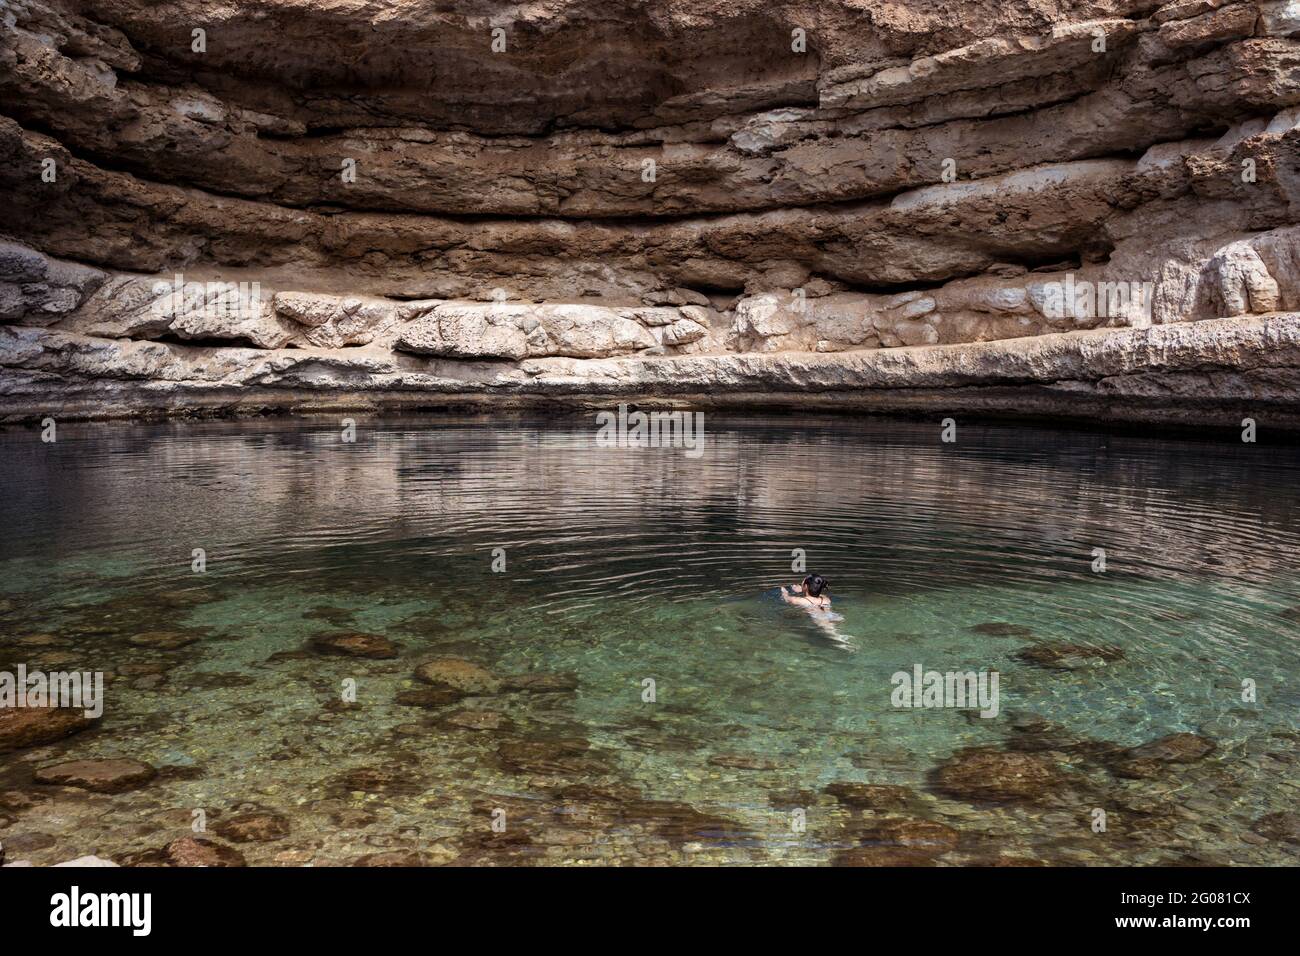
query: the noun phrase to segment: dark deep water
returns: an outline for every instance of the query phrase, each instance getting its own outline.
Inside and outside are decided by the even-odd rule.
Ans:
[[[874,862],[1297,863],[1298,690],[1300,449],[1259,444],[1170,442],[1018,427],[960,427],[956,444],[940,444],[938,425],[853,420],[731,419],[708,415],[705,452],[597,447],[594,422],[426,417],[359,422],[356,443],[344,443],[335,419],[168,425],[63,425],[51,446],[34,430],[0,430],[0,669],[105,671],[109,688],[101,724],[52,745],[0,755],[0,837],[10,858],[47,864],[94,852],[120,862],[151,862],[203,812],[208,836],[258,864],[344,864],[374,853],[412,862]],[[891,675],[922,669],[999,672],[999,713],[893,706]],[[158,767],[157,778],[113,795],[32,782],[34,769],[66,759],[130,757]],[[793,580],[791,549],[805,549],[809,568],[830,577],[842,645],[768,591]],[[398,644],[387,660],[321,655],[309,641],[354,631]],[[239,841],[222,824],[249,812],[279,820],[272,839]],[[1178,732],[1213,743],[1210,753],[1126,750]],[[473,663],[447,665],[458,690],[414,679],[418,664],[448,657]],[[194,548],[207,552],[206,572],[191,570]],[[1093,572],[1095,548],[1106,550],[1106,571]]]

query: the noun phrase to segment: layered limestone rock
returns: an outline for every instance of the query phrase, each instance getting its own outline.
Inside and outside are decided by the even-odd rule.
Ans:
[[[383,348],[366,347],[347,350],[208,348],[98,338],[35,328],[0,328],[7,418],[89,418],[198,412],[420,409],[488,404],[514,407],[562,401],[592,406],[651,397],[670,403],[719,408],[752,405],[775,408],[937,413],[961,409],[983,414],[1108,421],[1237,426],[1244,415],[1290,431],[1300,429],[1295,397],[1300,386],[1300,312],[1133,329],[1099,329],[966,345],[860,350],[829,355],[804,353],[742,354],[586,360],[547,357],[515,363],[420,360]]]
[[[1253,406],[1286,427],[1296,410],[1290,330],[1300,304],[1300,4],[1217,0],[900,4],[886,0],[698,3],[566,0],[530,7],[464,0],[432,5],[409,0],[244,0],[219,6],[192,0],[10,0],[0,30],[0,180],[8,200],[0,229],[0,418],[283,408],[626,398],[893,409],[924,408],[1141,420],[1224,421]]]

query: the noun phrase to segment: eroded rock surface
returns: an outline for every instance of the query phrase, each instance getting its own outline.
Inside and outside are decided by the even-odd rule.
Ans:
[[[574,0],[523,8],[471,2],[243,0],[230,4],[23,0],[8,6],[0,39],[0,183],[8,200],[0,236],[0,420],[333,406],[424,406],[448,399],[592,402],[598,396],[714,398],[740,405],[800,394],[835,406],[1236,425],[1245,406],[1270,426],[1299,428],[1294,354],[1284,342],[1281,362],[1259,335],[1300,310],[1300,17],[1288,1],[998,4],[970,16],[944,2],[925,7],[882,0],[707,4]],[[1173,338],[1196,355],[1133,333],[1196,324],[1214,328]],[[1063,357],[1046,377],[1044,351]]]

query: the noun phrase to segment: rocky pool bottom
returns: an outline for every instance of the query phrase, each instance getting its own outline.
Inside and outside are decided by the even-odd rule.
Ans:
[[[361,423],[357,443],[340,444],[335,422],[68,427],[52,447],[27,430],[0,433],[6,538],[0,548],[0,671],[103,671],[107,685],[102,718],[49,709],[0,709],[0,838],[6,861],[48,865],[90,855],[122,865],[763,864],[934,865],[1295,864],[1300,855],[1295,674],[1300,595],[1291,491],[1300,458],[1293,449],[1165,442],[1009,428],[964,428],[954,449],[921,424],[710,420],[707,454],[597,447],[584,424],[434,418]],[[923,668],[999,671],[1000,712],[892,706],[892,674]],[[829,642],[806,616],[771,599],[770,587],[789,580],[792,548],[829,576],[849,647]],[[1094,572],[1094,547],[1106,548],[1108,569]],[[204,549],[205,571],[192,570],[193,549]]]

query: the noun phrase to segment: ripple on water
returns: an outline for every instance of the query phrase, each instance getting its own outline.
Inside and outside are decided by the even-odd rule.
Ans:
[[[64,427],[58,445],[38,447],[26,431],[1,432],[0,585],[3,663],[107,671],[106,715],[96,728],[26,752],[0,770],[0,838],[43,863],[86,853],[179,865],[205,860],[258,863],[808,862],[848,864],[1294,862],[1296,647],[1300,600],[1294,508],[1300,454],[1291,449],[1164,442],[1025,429],[964,427],[958,445],[942,445],[926,424],[725,419],[710,415],[706,455],[695,460],[668,449],[598,449],[587,423],[435,418],[373,422],[345,446],[332,422]],[[994,668],[1000,674],[1000,715],[891,706],[894,673]],[[138,761],[159,773],[88,811],[51,767],[74,761]],[[840,644],[771,591],[790,580],[796,550],[832,582]],[[1106,839],[1091,829],[1094,806],[1111,813]],[[212,815],[210,835],[192,833],[193,810]],[[206,573],[191,572],[194,549],[204,549]]]

